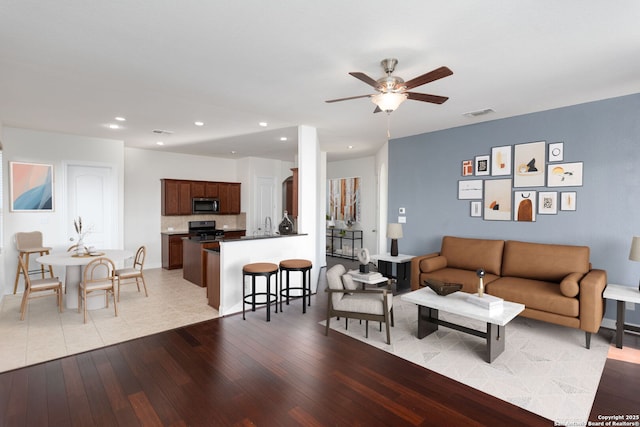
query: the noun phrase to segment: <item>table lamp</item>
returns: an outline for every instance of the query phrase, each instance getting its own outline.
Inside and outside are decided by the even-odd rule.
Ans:
[[[403,236],[402,225],[398,223],[389,223],[387,229],[387,238],[391,238],[391,245],[390,256],[398,256],[398,243],[397,239],[402,238]],[[640,249],[639,252],[640,255]]]
[[[629,260],[636,261],[640,262],[640,237],[636,236],[635,235],[632,239],[631,247],[629,256]],[[640,290],[640,281],[639,283],[639,292]]]

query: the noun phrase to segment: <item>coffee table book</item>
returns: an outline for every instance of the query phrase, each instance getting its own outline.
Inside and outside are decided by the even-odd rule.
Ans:
[[[481,297],[477,294],[471,294],[467,297],[467,301],[478,306],[489,310],[490,313],[500,313],[503,309],[503,299],[501,298],[486,294]]]

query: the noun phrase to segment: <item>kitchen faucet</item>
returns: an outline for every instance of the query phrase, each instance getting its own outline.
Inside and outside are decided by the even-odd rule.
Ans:
[[[264,225],[265,231],[265,235],[269,235],[271,234],[272,226],[272,221],[270,216],[266,216],[265,221],[265,227]]]

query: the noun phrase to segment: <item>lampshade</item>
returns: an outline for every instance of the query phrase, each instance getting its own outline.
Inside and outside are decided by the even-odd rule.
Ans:
[[[631,247],[629,256],[629,260],[636,261],[640,261],[640,237],[636,236],[635,235],[632,239]]]
[[[398,223],[389,223],[387,229],[387,238],[396,239],[402,238],[403,236],[402,225]]]
[[[385,112],[390,113],[398,108],[400,104],[406,100],[408,96],[406,93],[401,93],[387,92],[377,94],[371,97],[373,103],[377,105],[381,110]]]

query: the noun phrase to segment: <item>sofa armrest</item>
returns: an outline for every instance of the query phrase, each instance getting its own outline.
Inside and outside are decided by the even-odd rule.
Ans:
[[[414,257],[411,260],[411,290],[416,290],[420,288],[420,263],[423,259],[432,258],[440,255],[439,251],[432,253]]]
[[[580,282],[580,329],[588,332],[595,333],[599,330],[604,314],[605,308],[603,296],[603,292],[607,284],[607,276],[605,270],[595,269],[585,275]]]

